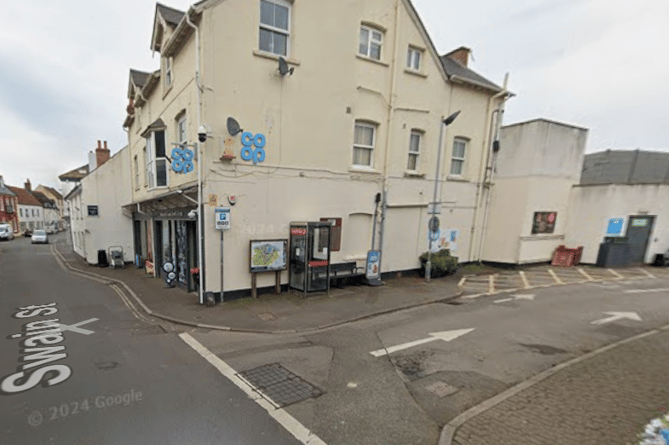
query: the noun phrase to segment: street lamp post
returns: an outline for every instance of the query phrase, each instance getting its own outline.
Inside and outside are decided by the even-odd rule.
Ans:
[[[442,118],[440,122],[440,132],[436,168],[434,184],[434,190],[432,204],[432,208],[429,213],[432,215],[428,228],[429,236],[438,229],[439,220],[436,216],[437,199],[437,195],[439,179],[439,170],[441,159],[441,150],[443,143],[443,136],[444,128],[451,124],[461,112],[458,110],[446,118]],[[426,282],[430,282],[431,268],[431,260],[432,240],[430,237],[429,240],[428,257],[425,268],[425,276]]]

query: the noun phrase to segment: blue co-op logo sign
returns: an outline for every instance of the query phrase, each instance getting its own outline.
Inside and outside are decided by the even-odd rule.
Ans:
[[[188,173],[194,170],[194,165],[193,160],[194,152],[188,148],[184,147],[185,148],[174,148],[171,153],[172,161],[172,169],[177,173]]]
[[[243,147],[241,150],[241,158],[246,161],[251,161],[255,164],[263,162],[266,156],[264,148],[266,143],[266,139],[264,135],[259,133],[255,135],[249,132],[242,132],[241,140]]]

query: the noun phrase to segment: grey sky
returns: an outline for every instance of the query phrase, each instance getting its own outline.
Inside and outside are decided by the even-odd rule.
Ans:
[[[590,128],[588,151],[616,148],[669,149],[669,31],[669,2],[662,0],[526,0],[507,2],[484,0],[451,2],[440,0],[413,0],[440,54],[463,45],[473,49],[472,68],[499,85],[508,71],[510,75],[509,88],[518,95],[507,104],[505,124],[542,117]],[[33,182],[57,186],[57,175],[87,162],[86,153],[95,147],[97,139],[107,140],[114,153],[128,142],[121,127],[125,114],[128,68],[150,71],[159,67],[157,57],[153,59],[149,47],[155,2],[144,0],[91,1],[87,0],[33,1],[5,2],[0,21],[0,127],[0,172],[10,184],[20,186],[28,177]],[[184,10],[192,3],[185,0],[166,0],[162,3]]]

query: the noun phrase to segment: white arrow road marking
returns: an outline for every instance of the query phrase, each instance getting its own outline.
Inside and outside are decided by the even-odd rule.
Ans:
[[[88,320],[82,321],[78,323],[70,325],[59,324],[58,326],[61,331],[69,331],[87,335],[94,333],[95,332],[85,329],[77,328],[79,326],[93,322],[98,320],[97,318],[93,318]]]
[[[514,294],[510,296],[513,298],[508,298],[496,300],[495,299],[494,303],[500,303],[507,302],[515,300],[534,300],[535,294]]]
[[[626,293],[637,293],[656,292],[664,292],[669,291],[669,288],[661,288],[657,289],[635,289],[623,291]]]
[[[430,337],[402,344],[387,348],[371,351],[370,354],[376,357],[387,355],[392,353],[398,351],[437,340],[441,340],[449,342],[474,330],[474,328],[466,329],[429,333]]]
[[[634,312],[604,312],[612,316],[600,320],[592,321],[591,324],[600,325],[625,318],[636,321],[642,321],[638,314]]]

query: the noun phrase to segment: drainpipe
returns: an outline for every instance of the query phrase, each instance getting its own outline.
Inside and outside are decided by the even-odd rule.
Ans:
[[[492,164],[490,167],[490,176],[487,182],[487,189],[486,200],[483,217],[481,234],[478,252],[478,260],[481,261],[482,253],[484,245],[487,228],[492,191],[492,184],[497,161],[497,153],[493,153],[494,141],[498,140],[502,123],[505,103],[509,96],[507,89],[509,74],[506,73],[503,86],[503,91],[492,97],[493,99],[501,96],[502,99],[497,109],[497,118],[495,124],[495,132],[492,139],[489,142],[489,147],[486,164],[486,170],[492,155]],[[488,176],[486,171],[484,178],[484,185]]]
[[[391,82],[388,109],[386,148],[384,155],[382,197],[382,205],[381,218],[379,232],[379,249],[381,253],[379,261],[379,273],[382,278],[383,271],[382,267],[383,257],[385,220],[387,216],[388,188],[388,153],[391,147],[392,135],[391,129],[392,119],[394,113],[394,109],[396,82],[396,73],[397,69],[396,62],[398,60],[399,34],[400,0],[396,1],[393,57],[391,65]]]
[[[197,147],[198,161],[198,201],[197,224],[197,230],[199,243],[198,254],[198,260],[200,272],[199,275],[199,291],[198,296],[200,305],[204,303],[204,281],[205,267],[203,259],[204,257],[204,222],[203,213],[204,209],[202,197],[202,164],[205,160],[203,155],[202,144],[196,143]],[[190,19],[190,14],[193,9],[190,7],[185,16],[187,24],[194,29],[196,42],[195,76],[198,100],[197,113],[197,128],[199,129],[202,125],[201,117],[202,99],[202,92],[200,74],[200,40],[199,29]]]

